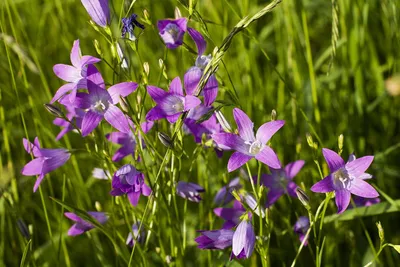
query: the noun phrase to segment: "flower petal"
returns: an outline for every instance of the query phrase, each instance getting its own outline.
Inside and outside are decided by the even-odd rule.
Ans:
[[[365,173],[365,172],[371,164],[374,158],[373,156],[366,156],[359,158],[347,163],[345,167],[348,172],[356,177],[358,177]]]
[[[128,121],[124,113],[117,107],[113,105],[109,105],[108,109],[107,110],[104,115],[105,120],[118,130],[125,133],[129,133],[130,129]]]
[[[228,167],[227,165],[228,172],[231,172],[239,168],[251,159],[252,159],[252,156],[246,155],[239,152],[234,152],[231,156],[228,162]]]
[[[29,176],[38,175],[42,173],[44,158],[35,158],[26,164],[23,168],[21,172],[22,175]]]
[[[293,179],[293,177],[297,175],[297,174],[301,169],[304,166],[305,162],[304,160],[297,160],[299,161],[292,162],[286,165],[285,167],[285,171],[288,178]]]
[[[188,32],[188,33],[191,37],[195,43],[197,47],[198,53],[198,55],[202,55],[205,51],[207,43],[206,42],[203,36],[199,32],[192,28],[187,28]]]
[[[243,140],[252,142],[256,139],[255,138],[253,129],[254,125],[253,123],[245,113],[241,110],[237,108],[236,107],[233,111],[234,118],[238,127],[239,134],[240,136]]]
[[[258,160],[272,168],[277,169],[281,168],[281,164],[276,154],[273,149],[268,146],[266,146],[254,157]]]
[[[152,98],[157,104],[161,103],[166,97],[170,95],[169,93],[157,87],[149,85],[148,87],[147,85],[147,90],[149,94]]]
[[[70,57],[71,62],[74,67],[78,68],[80,67],[81,53],[79,39],[75,40],[74,42],[71,50]]]
[[[335,191],[335,196],[336,194],[335,201],[338,208],[338,212],[337,213],[339,214],[345,211],[347,208],[350,202],[350,199],[351,195],[349,191],[345,189],[340,189],[342,190]]]
[[[281,120],[277,120],[275,121],[271,121],[264,124],[258,129],[256,135],[256,139],[260,141],[262,144],[266,144],[270,139],[285,123],[285,121]]]
[[[171,82],[169,86],[169,93],[176,94],[182,96],[183,96],[183,92],[181,80],[179,76],[176,76]]]
[[[56,156],[46,159],[43,165],[42,173],[45,174],[46,174],[60,167],[66,163],[70,157],[70,153],[69,153],[64,150],[64,151],[57,153]]]
[[[187,95],[193,95],[195,92],[197,86],[202,76],[203,72],[200,68],[196,67],[192,67],[185,73],[184,78],[184,85],[186,92]]]
[[[98,70],[94,65],[91,64],[87,66],[86,79],[90,81],[100,87],[104,89],[105,89],[105,87],[104,80],[101,74]],[[87,86],[83,88],[85,88],[88,86],[86,85]]]
[[[229,133],[218,133],[216,134],[212,134],[211,137],[218,145],[230,148],[231,149],[235,150],[244,154],[247,154],[249,151],[249,145],[246,145],[241,137],[235,134]]]
[[[112,158],[112,161],[117,162],[123,159],[123,158],[132,154],[134,154],[134,150],[132,146],[122,146],[122,147],[118,149],[115,153]]]
[[[322,149],[323,155],[327,163],[331,173],[335,172],[337,170],[345,165],[345,163],[341,157],[335,152],[329,149],[325,148]]]
[[[118,144],[123,145],[128,144],[131,140],[129,134],[120,132],[112,132],[108,134],[107,133],[106,137],[108,141]]]
[[[133,92],[138,88],[138,84],[134,82],[123,82],[112,86],[108,89],[108,93],[110,94],[112,101],[113,104],[115,105],[119,103],[120,99],[120,97],[125,97],[132,93]]]
[[[191,109],[196,107],[201,104],[201,101],[196,97],[191,95],[187,95],[186,97],[185,95],[184,110],[185,111],[187,111]]]
[[[270,207],[273,204],[284,194],[284,190],[281,188],[270,188],[267,195],[266,207]]]
[[[314,192],[321,193],[325,193],[330,192],[335,190],[333,182],[333,179],[331,175],[328,175],[328,176],[314,184],[311,188],[310,190]]]
[[[40,174],[36,180],[33,188],[33,192],[36,192],[42,181],[45,175],[46,174]]]
[[[350,192],[355,195],[366,198],[374,198],[379,197],[379,193],[369,184],[361,179],[357,179],[356,177],[351,183],[351,185],[349,189]]]
[[[205,86],[203,90],[204,96],[204,102],[206,106],[209,106],[213,104],[217,96],[218,92],[218,82],[215,76],[216,75],[211,75]]]
[[[127,194],[128,198],[130,202],[133,206],[137,206],[138,203],[140,198],[141,192],[139,191],[137,192],[131,192]]]
[[[91,56],[84,55],[86,56],[82,56],[80,63],[80,66],[81,68],[85,66],[90,64],[94,64],[99,62],[102,61],[98,58]]]
[[[85,115],[83,118],[81,130],[82,132],[82,136],[86,136],[92,132],[98,125],[103,118],[103,116],[95,112],[89,110]]]
[[[76,84],[72,83],[69,83],[62,85],[57,91],[56,93],[50,102],[51,104],[58,100],[59,99],[68,92],[77,89]]]
[[[146,114],[146,120],[152,121],[159,120],[165,118],[166,118],[166,114],[163,111],[159,106],[157,106],[153,108]]]
[[[69,219],[76,222],[81,222],[82,220],[79,216],[71,212],[65,212],[64,215],[65,216]]]
[[[56,64],[55,66],[54,64],[53,70],[56,76],[65,81],[70,82],[75,82],[79,81],[82,78],[80,70],[72,66],[63,64]]]
[[[177,113],[179,114],[171,115],[166,116],[166,120],[167,119],[169,123],[175,123],[179,118],[181,114],[182,113]]]
[[[81,0],[82,3],[88,13],[93,21],[97,24],[102,27],[106,27],[110,19],[110,12],[108,4],[108,0]]]

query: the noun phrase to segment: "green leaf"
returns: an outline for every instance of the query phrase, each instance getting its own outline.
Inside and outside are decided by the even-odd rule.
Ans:
[[[25,266],[25,262],[26,258],[30,245],[32,241],[32,240],[31,238],[25,246],[22,258],[20,263],[20,267],[21,267]]]
[[[392,247],[400,254],[400,245],[388,244],[388,245]]]

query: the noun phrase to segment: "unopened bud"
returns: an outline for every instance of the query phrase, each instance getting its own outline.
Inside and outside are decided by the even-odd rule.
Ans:
[[[215,113],[217,119],[220,124],[225,132],[232,132],[232,129],[230,125],[227,121],[224,116],[220,110],[216,110]]]
[[[101,206],[100,202],[96,201],[95,203],[95,207],[98,212],[101,212],[102,210],[102,204]]]
[[[307,194],[299,187],[298,186],[295,190],[297,196],[300,201],[303,205],[305,207],[308,209],[310,208],[309,202],[310,200]]]
[[[236,190],[232,190],[234,191],[231,191],[232,196],[238,201],[241,202],[242,200],[240,196]]]
[[[384,241],[384,230],[381,224],[381,222],[377,222],[376,225],[378,229],[379,236],[381,243]]]
[[[338,138],[338,146],[340,151],[344,150],[343,149],[343,146],[344,138],[343,134],[340,134]]]
[[[64,118],[65,116],[63,112],[56,106],[55,105],[46,103],[45,105],[44,103],[44,106],[48,112],[55,116],[60,118]]]
[[[100,47],[100,45],[98,41],[98,40],[95,39],[94,42],[94,46],[97,53],[98,54],[101,56],[102,56],[102,51]]]
[[[100,32],[99,28],[96,23],[91,20],[89,21],[91,22],[89,22],[92,27],[98,32]]]
[[[158,137],[162,144],[167,147],[172,149],[173,145],[171,138],[166,134],[162,132],[158,132]]]
[[[315,150],[318,150],[318,143],[316,142],[314,142],[313,147]]]
[[[175,19],[178,19],[182,17],[180,9],[177,7],[175,9],[175,13],[174,11],[175,15]]]
[[[312,136],[310,133],[306,133],[306,137],[308,145],[312,148],[313,146],[313,142],[314,144]]]
[[[148,62],[144,62],[143,64],[143,68],[145,73],[148,78],[150,70],[149,63]]]
[[[145,9],[143,11],[143,15],[146,20],[149,20],[150,18],[149,12]]]
[[[277,116],[277,113],[275,109],[273,109],[271,113],[271,121],[275,121]]]
[[[124,98],[120,97],[119,102],[121,109],[126,113],[130,112],[129,111],[129,107],[126,99]]]
[[[400,95],[400,74],[396,74],[398,75],[393,76],[385,81],[385,83],[386,91],[392,96],[396,96]]]
[[[116,49],[115,44],[111,44],[111,50],[112,58],[117,58],[117,53]]]
[[[18,219],[17,222],[18,229],[19,229],[21,233],[27,240],[31,239],[31,238],[28,227],[27,226],[23,220],[22,219]]]

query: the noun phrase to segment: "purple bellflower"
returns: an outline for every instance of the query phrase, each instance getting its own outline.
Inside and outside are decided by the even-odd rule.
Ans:
[[[59,88],[50,103],[53,103],[70,91],[69,99],[72,104],[75,100],[77,90],[81,88],[86,89],[87,87],[87,78],[93,75],[98,76],[98,70],[92,64],[96,63],[100,61],[98,58],[90,56],[81,56],[81,52],[79,44],[79,40],[75,40],[70,54],[70,58],[72,65],[58,64],[54,65],[53,70],[57,77],[67,82],[69,82]],[[104,82],[101,77],[98,81],[98,86],[104,86]]]
[[[138,221],[132,225],[132,229],[131,233],[130,231],[126,240],[126,245],[128,245],[131,247],[133,247],[136,242],[143,243],[145,240],[146,233],[144,229],[144,225],[139,221]],[[139,233],[139,228],[141,224],[141,229]]]
[[[312,186],[310,191],[321,193],[325,193],[335,191],[335,201],[338,208],[338,213],[344,212],[347,208],[350,202],[351,194],[366,198],[375,198],[379,196],[378,192],[370,185],[363,180],[373,177],[365,172],[372,162],[374,157],[372,156],[366,156],[356,159],[352,157],[350,159],[347,163],[335,152],[329,149],[323,148],[322,152],[327,163],[331,173],[326,177]]]
[[[375,204],[380,203],[381,201],[379,197],[375,198],[365,198],[357,196],[353,196],[354,204],[355,202],[356,207],[366,207],[371,206]]]
[[[109,24],[110,20],[110,12],[109,7],[108,0],[81,0],[82,3],[88,13],[93,21],[99,26],[104,28]]]
[[[233,208],[225,208],[220,207],[213,210],[215,215],[225,220],[225,221],[222,227],[224,229],[230,229],[234,227],[239,224],[240,220],[240,218],[246,211],[241,202],[235,200],[233,204]]]
[[[121,160],[125,157],[129,155],[133,155],[134,156],[136,145],[136,141],[135,137],[133,133],[135,128],[132,122],[129,120],[130,125],[133,130],[133,131],[129,131],[128,133],[120,132],[113,132],[106,135],[106,138],[110,141],[117,144],[120,144],[121,146],[115,153],[112,158],[113,161],[116,162]],[[143,132],[146,133],[151,129],[154,123],[152,122],[142,122],[141,127]]]
[[[77,215],[73,213],[69,212],[65,212],[64,215],[71,220],[75,222],[75,224],[69,229],[68,234],[70,236],[74,236],[79,235],[94,228],[95,228],[95,226],[81,218]],[[93,218],[101,224],[105,224],[108,219],[108,217],[104,214],[106,213],[100,212],[88,211],[87,213]]]
[[[228,183],[228,184],[220,189],[215,196],[214,201],[214,202],[216,205],[220,205],[222,206],[227,204],[233,200],[235,199],[231,193],[233,190],[237,190],[243,187],[242,186],[240,183],[240,178],[238,177],[233,179]]]
[[[201,235],[196,238],[195,237],[195,242],[199,243],[198,244],[198,248],[203,249],[217,249],[221,250],[232,246],[232,242],[234,231],[226,229],[219,229],[221,230],[202,231],[198,231]]]
[[[172,81],[169,87],[169,93],[157,87],[153,86],[147,86],[148,93],[156,103],[157,105],[148,112],[146,116],[146,120],[152,121],[161,119],[165,118],[171,123],[175,123],[183,112],[189,111],[189,110],[198,106],[201,102],[197,97],[189,95],[184,96],[181,81],[179,77],[175,77]]]
[[[136,14],[132,14],[131,16],[126,18],[122,18],[121,23],[122,21],[122,29],[121,34],[124,39],[126,35],[128,32],[128,38],[133,41],[137,40],[134,34],[134,30],[135,26],[140,27],[138,28],[144,29],[144,25],[143,25],[137,21],[137,16]]]
[[[175,49],[183,44],[183,39],[184,35],[187,30],[187,19],[185,18],[180,18],[178,19],[173,19],[159,20],[157,24],[159,32],[159,33],[167,48],[171,49]]]
[[[242,110],[235,108],[233,111],[234,118],[238,127],[239,135],[231,133],[218,133],[212,135],[213,140],[219,145],[225,146],[237,151],[233,153],[228,162],[228,172],[231,172],[239,168],[251,159],[255,158],[265,164],[272,168],[278,169],[282,168],[280,162],[275,152],[266,144],[275,133],[283,126],[285,122],[281,120],[272,121],[264,124],[260,127],[254,136],[253,123],[249,118]]]
[[[138,85],[133,82],[124,82],[111,86],[108,90],[88,80],[88,88],[89,94],[83,93],[78,93],[75,105],[79,108],[87,110],[87,112],[84,116],[82,122],[82,136],[86,136],[92,132],[96,128],[103,118],[112,126],[121,132],[128,133],[130,132],[130,128],[128,120],[124,113],[116,106],[119,102],[121,97],[125,97],[137,89]]]
[[[53,124],[62,128],[62,129],[58,135],[57,134],[56,140],[60,140],[64,135],[71,131],[75,130],[75,127],[70,123],[74,120],[76,127],[81,128],[82,124],[82,120],[85,114],[84,110],[77,108],[73,105],[72,106],[70,102],[68,96],[62,96],[64,97],[60,98],[59,103],[63,104],[67,110],[69,112],[66,114],[66,118],[70,121],[68,121],[62,118],[56,118],[53,120]]]
[[[244,258],[248,258],[251,256],[254,249],[255,241],[256,239],[253,227],[251,223],[251,222],[246,219],[243,219],[237,227],[233,235],[232,244],[232,254],[236,256],[239,259]]]
[[[310,226],[310,222],[308,217],[304,216],[300,216],[296,222],[294,226],[294,232],[299,235],[300,243],[301,241],[302,243],[306,236],[306,232],[307,232]],[[307,239],[304,243],[305,247],[306,245],[307,247],[308,241]]]
[[[302,160],[297,160],[299,161],[292,162],[288,164],[283,168],[279,169],[270,169],[272,174],[263,174],[261,178],[261,184],[269,188],[266,205],[269,207],[279,199],[284,193],[288,193],[291,197],[297,197],[295,190],[297,186],[293,181],[294,176],[296,176],[303,166],[305,162]],[[253,177],[256,181],[258,177]]]
[[[198,55],[194,66],[187,71],[184,76],[184,83],[187,94],[193,95],[198,92],[196,92],[197,87],[202,76],[205,68],[211,59],[211,55],[203,55],[205,51],[206,47],[206,42],[202,35],[197,31],[191,28],[188,28],[188,32],[196,44],[198,52]],[[208,80],[205,86],[202,91],[202,95],[204,95],[204,102],[206,106],[210,106],[215,100],[217,96],[218,92],[218,81],[213,73]]]
[[[207,139],[211,139],[210,134],[218,133],[222,132],[222,128],[220,124],[218,124],[215,114],[214,114],[207,120],[197,124],[197,122],[200,118],[212,109],[211,107],[207,107],[201,104],[196,107],[190,110],[187,116],[184,121],[185,131],[190,132],[194,137],[196,143],[200,143],[202,139],[203,134],[207,134]]]
[[[32,153],[35,158],[25,165],[21,171],[22,175],[28,176],[39,175],[34,185],[33,192],[36,192],[45,175],[50,172],[62,166],[67,162],[71,155],[67,149],[50,149],[40,148],[40,144],[37,136],[33,144],[24,138],[23,143],[25,149],[27,153]]]
[[[127,194],[128,198],[130,202],[133,206],[137,206],[141,195],[148,196],[152,193],[151,189],[145,184],[144,178],[144,174],[135,169],[132,165],[126,164],[116,171],[112,180],[112,184],[113,190],[109,193],[114,196],[119,196]]]
[[[179,181],[176,186],[176,190],[177,194],[181,197],[189,200],[193,202],[200,202],[201,198],[199,193],[205,192],[205,189],[197,184],[188,182],[180,181]]]

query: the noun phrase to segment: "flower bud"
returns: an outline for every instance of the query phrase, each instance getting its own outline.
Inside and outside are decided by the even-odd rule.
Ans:
[[[166,134],[162,132],[158,132],[158,137],[162,144],[167,147],[172,149],[173,145],[171,138]]]
[[[306,133],[306,137],[308,145],[312,148],[313,148],[313,142],[314,144],[312,136],[310,133]]]
[[[21,233],[25,238],[27,240],[31,239],[31,238],[28,227],[27,226],[23,220],[22,219],[18,219],[17,222],[18,229],[19,229]]]
[[[400,95],[400,74],[398,74],[396,75],[391,77],[385,81],[385,84],[386,90],[390,96],[396,96]]]
[[[174,12],[175,14],[175,19],[178,19],[182,17],[180,9],[177,7],[176,7]]]
[[[273,109],[271,113],[271,121],[275,121],[277,116],[277,113],[275,109]]]
[[[100,45],[97,39],[96,39],[92,42],[94,42],[94,46],[97,53],[98,54],[102,57],[103,53],[102,55],[102,49],[101,51]]]
[[[220,110],[216,110],[215,113],[216,117],[218,121],[221,125],[224,131],[230,133],[228,132],[232,132],[232,129],[230,125],[225,118]]]
[[[146,20],[149,20],[150,18],[149,12],[145,9],[143,11],[143,15]]]
[[[382,244],[384,241],[384,230],[381,224],[381,222],[377,222],[376,225],[378,229],[379,237]]]
[[[102,204],[101,206],[100,202],[96,201],[95,203],[95,207],[98,212],[101,212],[102,210]]]
[[[343,146],[344,138],[343,134],[340,134],[338,138],[338,146],[340,151],[344,150],[343,149]]]
[[[308,209],[310,208],[309,202],[310,200],[307,194],[299,187],[298,186],[295,190],[297,196],[300,201],[303,205],[305,207]]]
[[[46,103],[45,105],[44,103],[44,106],[48,112],[55,116],[60,118],[64,118],[65,116],[63,112],[56,106],[55,105]]]
[[[149,63],[148,62],[144,62],[143,64],[143,68],[145,73],[148,78],[150,70]]]

